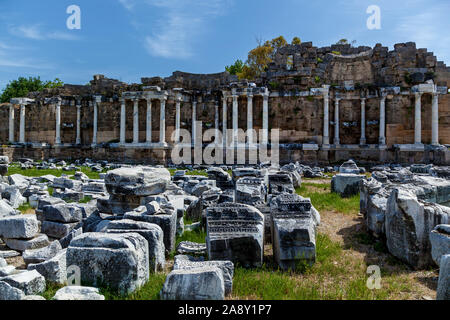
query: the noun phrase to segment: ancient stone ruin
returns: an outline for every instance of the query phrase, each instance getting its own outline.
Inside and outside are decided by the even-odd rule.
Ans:
[[[281,47],[266,71],[253,82],[239,81],[228,73],[199,75],[177,72],[166,78],[142,78],[142,84],[126,84],[97,74],[88,86],[67,85],[30,94],[0,106],[0,120],[10,125],[0,127],[0,185],[0,300],[40,300],[50,283],[62,287],[51,297],[55,300],[104,300],[106,288],[123,298],[137,292],[158,274],[166,277],[157,297],[166,300],[220,300],[232,298],[236,276],[240,270],[272,270],[288,276],[320,264],[320,229],[326,227],[320,197],[298,195],[307,184],[339,200],[358,201],[359,194],[361,232],[386,246],[386,253],[412,269],[440,268],[435,298],[449,300],[450,250],[450,166],[450,106],[448,92],[450,69],[425,49],[417,49],[414,43],[397,44],[392,51],[378,44],[374,48],[343,45],[318,48],[309,43]],[[172,152],[179,144],[204,151],[211,144],[247,154],[255,150],[275,151],[278,145],[280,162],[239,160],[240,154],[233,154],[231,165],[219,157],[213,163],[194,165],[187,163],[173,164]],[[210,128],[216,132],[231,129],[225,140],[187,141],[180,136],[181,128],[197,137]],[[57,175],[25,176],[30,171],[53,170]],[[245,141],[236,140],[239,127],[248,130]],[[201,238],[195,242],[180,238],[189,232]],[[280,129],[278,142],[268,129]],[[82,169],[99,174],[92,180]]]
[[[297,45],[288,45],[278,50],[274,60],[263,74],[253,82],[241,81],[226,72],[206,75],[175,72],[170,77],[141,78],[141,84],[128,84],[96,74],[88,86],[71,85],[29,94],[28,97],[16,98],[0,106],[1,123],[9,124],[0,128],[0,142],[9,146],[1,148],[1,153],[13,160],[26,157],[37,159],[60,158],[68,159],[87,158],[91,159],[166,164],[171,163],[171,151],[181,140],[179,130],[187,130],[191,135],[190,145],[208,129],[224,133],[222,143],[227,148],[270,145],[276,138],[268,131],[279,128],[280,159],[286,163],[300,160],[307,163],[328,164],[352,159],[369,163],[385,162],[450,164],[450,154],[445,145],[450,143],[448,86],[450,81],[450,68],[425,49],[417,49],[415,43],[399,43],[391,51],[379,43],[373,48],[363,46],[339,45],[317,48],[310,41]],[[245,141],[237,141],[238,129],[248,131]],[[203,143],[213,142],[213,138],[206,138]],[[225,130],[232,130],[228,136]],[[198,128],[195,123],[202,121]]]

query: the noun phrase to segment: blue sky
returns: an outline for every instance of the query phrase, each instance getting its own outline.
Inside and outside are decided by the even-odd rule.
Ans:
[[[141,77],[168,76],[175,70],[197,73],[211,73],[223,71],[225,65],[232,64],[237,57],[245,60],[248,51],[256,46],[256,39],[270,39],[283,34],[289,42],[295,35],[318,46],[330,45],[342,38],[356,41],[357,45],[373,45],[380,43],[392,49],[394,44],[400,42],[415,41],[419,48],[425,47],[436,54],[438,59],[450,65],[450,0],[335,0],[331,1],[319,0],[141,0],[0,0],[0,91],[11,80],[21,76],[40,76],[45,80],[60,78],[66,83],[85,84],[91,80],[93,74],[101,74],[127,82],[139,83]],[[81,30],[69,30],[66,26],[67,15],[66,10],[69,5],[78,5],[81,10]],[[368,30],[365,22],[369,16],[366,12],[369,5],[378,5],[381,10],[381,30]]]

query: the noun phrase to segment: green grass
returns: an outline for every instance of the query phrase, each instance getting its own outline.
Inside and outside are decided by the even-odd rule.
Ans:
[[[105,300],[159,300],[159,293],[163,286],[166,278],[166,274],[161,272],[150,274],[148,282],[136,291],[128,295],[122,295],[118,294],[112,290],[100,288],[100,293],[105,296]]]
[[[77,202],[80,203],[85,204],[91,201],[92,199],[92,197],[90,196],[84,196],[84,198]]]
[[[296,189],[296,193],[304,197],[310,198],[313,205],[319,212],[324,210],[329,211],[336,211],[347,214],[355,214],[359,213],[360,198],[360,194],[347,198],[342,198],[339,194],[331,192],[331,184],[322,184],[308,183],[304,182],[301,187]]]
[[[183,241],[189,241],[199,243],[205,243],[206,241],[206,232],[202,230],[197,230],[193,231],[185,231],[182,236],[176,238],[176,245],[177,247],[179,243]]]
[[[8,170],[7,176],[14,174],[20,174],[24,176],[31,177],[40,177],[46,175],[53,175],[60,178],[63,174],[68,175],[74,175],[76,171],[74,170],[68,171],[64,171],[61,169],[44,169],[40,170],[35,168],[22,170],[19,165],[15,164],[11,164]],[[81,171],[85,174],[91,179],[100,179],[100,172],[94,172],[88,167],[81,167]],[[104,169],[103,172],[107,172]]]
[[[380,290],[370,290],[366,285],[368,277],[366,273],[367,265],[356,258],[346,256],[343,249],[339,243],[334,242],[326,235],[319,233],[316,240],[316,250],[317,256],[315,265],[306,268],[303,272],[294,271],[284,272],[267,263],[260,269],[245,269],[240,267],[236,267],[233,285],[233,298],[238,299],[287,300],[340,300],[344,299],[357,300],[387,299],[392,294],[410,289],[410,285],[404,283],[400,280],[389,277],[383,280],[385,283]]]
[[[29,203],[24,203],[23,205],[19,206],[20,207],[16,210],[18,210],[23,214],[27,213],[31,210],[34,210]]]
[[[172,177],[174,175],[175,171],[182,170],[186,170],[186,175],[193,175],[208,176],[206,170],[195,170],[177,169],[168,169]]]
[[[48,282],[47,281],[46,289],[42,295],[46,300],[51,300],[59,289],[63,288],[65,285]]]

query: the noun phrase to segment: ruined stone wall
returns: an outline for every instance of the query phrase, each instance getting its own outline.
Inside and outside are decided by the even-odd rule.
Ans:
[[[330,122],[329,135],[331,144],[334,139],[334,111],[336,94],[341,96],[339,113],[340,145],[358,145],[361,133],[361,97],[366,97],[366,144],[377,145],[379,136],[380,90],[387,87],[396,87],[400,93],[387,95],[386,104],[386,140],[388,147],[397,144],[410,144],[414,142],[414,112],[415,98],[411,90],[414,85],[431,80],[445,91],[450,85],[450,68],[425,49],[417,49],[414,43],[396,44],[393,51],[378,44],[373,48],[363,46],[337,45],[320,48],[314,47],[311,42],[299,45],[289,45],[278,50],[273,61],[265,72],[255,82],[258,87],[269,87],[271,95],[269,101],[269,129],[280,129],[280,144],[300,144],[313,143],[321,145],[323,137],[324,101],[322,96],[313,94],[313,89],[330,84],[329,116]],[[141,84],[128,84],[96,74],[88,86],[71,85],[29,94],[36,102],[26,107],[25,140],[29,142],[54,144],[56,123],[55,116],[56,105],[48,103],[48,99],[57,96],[62,97],[61,114],[61,143],[72,144],[76,142],[77,111],[76,104],[81,100],[81,145],[90,146],[93,141],[93,96],[102,96],[102,102],[98,104],[98,121],[97,144],[119,143],[120,129],[121,98],[123,92],[153,90],[151,86],[159,86],[161,90],[170,90],[165,110],[166,128],[166,142],[170,143],[175,126],[175,92],[170,89],[183,88],[183,101],[181,105],[181,128],[192,132],[192,115],[193,99],[197,100],[196,116],[203,124],[203,131],[215,127],[215,106],[219,104],[219,128],[223,130],[223,90],[229,94],[234,88],[239,95],[238,127],[247,130],[247,104],[246,89],[255,85],[244,82],[237,82],[237,77],[226,72],[206,75],[186,73],[177,71],[170,77],[142,78]],[[441,144],[450,144],[450,96],[442,93],[439,97],[439,139]],[[304,152],[288,150],[285,155],[290,158],[310,160],[339,159],[346,156],[357,158],[351,151],[334,151],[330,153]],[[427,144],[431,143],[431,94],[424,94],[422,98],[422,142]],[[0,144],[7,144],[9,135],[9,104],[2,104],[0,108]],[[152,143],[158,143],[160,139],[160,100],[152,100]],[[263,99],[261,91],[253,97],[253,129],[262,129]],[[139,100],[139,142],[146,143],[146,100]],[[133,140],[133,101],[126,100],[126,142],[130,144]],[[227,128],[232,128],[233,105],[231,97],[227,97]],[[15,141],[19,141],[20,116],[19,107],[15,106]],[[368,158],[380,157],[378,152],[365,152]],[[401,159],[412,159],[416,156],[404,153]],[[397,156],[391,154],[389,159],[395,160]],[[130,156],[137,156],[126,149]]]

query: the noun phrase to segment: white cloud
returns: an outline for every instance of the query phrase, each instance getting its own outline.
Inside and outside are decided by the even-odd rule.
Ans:
[[[27,48],[11,45],[4,42],[0,42],[0,66],[4,67],[17,68],[47,69],[53,68],[51,64],[42,61],[38,61],[33,58],[24,57],[23,52],[27,52],[27,54],[29,50]]]
[[[232,2],[232,0],[158,0],[118,0],[127,10],[134,11],[135,6],[141,5],[156,9],[163,14],[146,30],[142,28],[144,24],[135,22],[138,17],[133,17],[133,25],[138,26],[139,31],[146,33],[151,27],[151,33],[144,36],[144,45],[149,54],[153,56],[166,58],[185,59],[194,55],[195,42],[198,41],[203,33],[208,31],[208,26],[211,21],[225,12]]]
[[[67,32],[55,31],[53,32],[43,31],[40,25],[34,25],[30,26],[23,25],[19,26],[13,26],[9,28],[9,32],[13,35],[29,39],[36,40],[78,40],[79,38],[78,36],[71,34]]]
[[[135,2],[132,0],[119,0],[120,4],[122,4],[127,10],[131,11],[134,7],[135,6]]]

